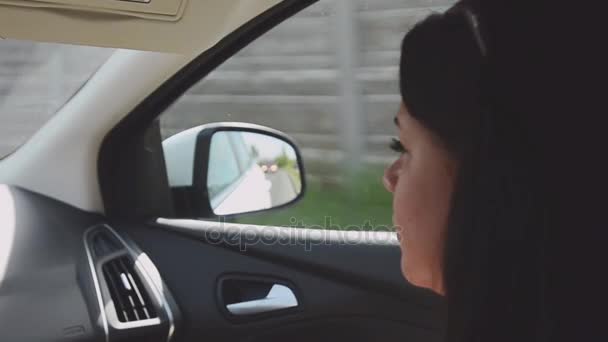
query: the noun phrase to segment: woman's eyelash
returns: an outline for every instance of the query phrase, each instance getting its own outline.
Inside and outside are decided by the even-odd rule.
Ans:
[[[390,149],[394,151],[399,153],[403,153],[407,152],[407,151],[402,144],[399,139],[393,138],[392,138],[390,143],[389,145]]]

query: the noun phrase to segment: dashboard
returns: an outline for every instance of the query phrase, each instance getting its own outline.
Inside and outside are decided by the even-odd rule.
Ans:
[[[227,341],[267,342],[278,341],[376,341],[380,335],[383,341],[441,341],[443,334],[443,301],[420,289],[405,287],[398,267],[400,252],[394,237],[375,234],[374,238],[345,244],[336,237],[329,236],[324,242],[311,238],[300,244],[277,244],[253,243],[228,225],[199,221],[156,225],[150,222],[112,221],[103,216],[85,212],[53,199],[18,188],[0,184],[0,341],[20,342],[63,341],[77,342],[156,341]],[[250,230],[256,239],[263,232]],[[291,233],[293,228],[285,228],[281,234]]]
[[[124,234],[120,234],[99,216],[78,211],[72,207],[21,189],[0,185],[0,241],[0,330],[4,341],[171,341],[180,316],[176,303],[153,262],[137,245]]]

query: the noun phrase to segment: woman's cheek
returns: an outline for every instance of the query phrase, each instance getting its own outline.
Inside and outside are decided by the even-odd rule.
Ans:
[[[412,276],[420,272],[421,262],[421,256],[418,249],[419,242],[417,230],[419,227],[416,222],[416,216],[415,203],[413,203],[411,194],[407,188],[408,182],[404,179],[398,187],[395,193],[395,197],[394,210],[396,231],[399,236],[399,240],[401,251],[401,271],[405,278],[411,283],[418,285]]]
[[[407,241],[410,237],[412,227],[415,222],[415,211],[413,207],[414,203],[411,192],[412,188],[410,177],[407,168],[400,169],[399,179],[395,186],[395,190],[393,194],[393,219],[396,231],[399,236],[402,252],[405,252]]]
[[[435,251],[431,247],[436,241],[433,230],[428,219],[432,211],[433,206],[428,203],[428,194],[425,194],[425,173],[416,173],[416,169],[405,165],[395,189],[394,196],[394,219],[397,232],[400,236],[400,245],[402,253],[401,265],[402,271],[407,280],[417,286],[428,287],[427,280],[430,269],[430,262]]]
[[[395,175],[396,181],[394,185],[393,198],[393,203],[394,223],[397,229],[403,229],[406,225],[407,218],[411,215],[409,212],[411,208],[411,203],[409,191],[411,190],[410,183],[411,182],[409,173],[407,156],[403,155],[397,163],[398,167],[395,171]]]

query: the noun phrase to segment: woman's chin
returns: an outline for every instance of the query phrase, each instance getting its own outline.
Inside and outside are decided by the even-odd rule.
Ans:
[[[410,268],[402,257],[401,266],[401,270],[402,274],[406,281],[412,285],[419,287],[427,287],[424,281],[418,276],[414,272],[411,267]]]
[[[401,271],[404,278],[411,284],[418,287],[425,287],[419,276],[415,276],[418,274],[415,271],[416,268],[412,265],[406,261],[406,257],[405,253],[402,253],[401,262]]]
[[[421,265],[413,265],[405,261],[405,255],[403,255],[401,259],[401,270],[402,274],[407,282],[414,286],[431,290],[441,295],[443,294],[442,289],[436,287],[433,282],[433,278],[430,271],[421,267]]]

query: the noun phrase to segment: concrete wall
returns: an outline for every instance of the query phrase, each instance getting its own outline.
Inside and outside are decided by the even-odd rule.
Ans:
[[[340,143],[344,136],[340,129],[344,119],[339,113],[344,104],[339,87],[341,77],[337,49],[342,48],[341,39],[336,26],[336,1],[323,0],[285,22],[246,48],[194,87],[162,117],[163,135],[170,135],[190,127],[208,122],[225,121],[243,121],[266,125],[283,131],[294,137],[301,147],[309,170],[316,174],[335,174],[335,166],[343,165],[345,147]],[[362,125],[360,136],[363,148],[359,160],[385,165],[395,156],[387,148],[390,139],[396,132],[392,120],[399,106],[398,68],[401,38],[414,24],[432,12],[445,10],[453,1],[439,0],[359,0],[356,4],[356,33],[358,49],[352,55],[357,66],[354,72],[360,91],[358,95]]]

